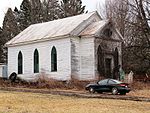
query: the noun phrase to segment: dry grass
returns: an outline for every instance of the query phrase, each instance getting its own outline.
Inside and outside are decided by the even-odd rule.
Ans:
[[[40,89],[38,88],[45,89],[43,88],[50,89],[73,89],[84,90],[86,85],[91,82],[89,81],[80,81],[74,78],[73,78],[69,81],[60,81],[46,77],[45,75],[39,75],[39,77],[36,82],[28,82],[21,80],[19,80],[19,81],[15,83],[11,83],[11,82],[7,80],[5,81],[1,79],[0,80],[0,86],[3,87],[15,87],[28,88],[32,88],[36,89],[36,88]],[[150,90],[150,82],[143,82],[135,81],[130,85],[133,91],[134,90],[144,90],[142,89]],[[90,81],[93,82],[95,81]]]
[[[5,81],[1,79],[0,80],[0,87],[15,87],[26,88],[41,89],[70,89],[68,90],[73,89],[84,90],[86,85],[90,82],[88,81],[80,81],[76,79],[73,79],[69,81],[59,81],[54,79],[48,78],[44,76],[40,76],[38,80],[37,78],[37,81],[33,82],[28,82],[21,80],[17,81],[19,82],[12,83],[8,80],[5,80]]]
[[[146,90],[148,89],[144,90],[136,90],[132,91],[127,95],[132,96],[142,97],[146,97],[150,98],[150,90]]]
[[[63,82],[64,81],[59,81],[52,79],[47,78],[44,76],[40,76],[40,78],[35,82],[30,82],[20,81],[16,83],[12,83],[9,81],[5,81],[1,79],[0,80],[0,87],[7,87],[28,88],[33,90],[34,89],[48,89],[48,90],[50,89],[57,90],[55,89],[60,90],[67,90],[71,92],[75,91],[78,90],[76,91],[81,91],[85,92],[85,86],[90,82],[88,81],[80,81],[76,79],[72,79],[71,81],[67,81]],[[135,81],[131,84],[130,84],[132,91],[128,94],[127,95],[131,96],[146,97],[150,98],[150,83],[147,82],[147,83]]]
[[[115,100],[97,99],[87,99],[71,97],[57,96],[46,94],[40,94],[12,92],[8,92],[0,91],[0,113],[150,113],[150,103],[148,102],[125,101],[121,100]]]
[[[144,89],[149,90],[150,90],[150,82],[144,82],[134,81],[131,85],[132,89],[137,90],[146,90]]]

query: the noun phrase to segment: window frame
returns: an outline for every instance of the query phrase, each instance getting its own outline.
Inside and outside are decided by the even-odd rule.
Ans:
[[[57,51],[55,46],[53,46],[51,50],[51,72],[57,72]]]
[[[39,73],[39,53],[37,49],[35,49],[34,52],[33,60],[34,70],[33,69],[34,73]]]
[[[21,51],[19,51],[18,56],[18,74],[23,74],[23,55]]]

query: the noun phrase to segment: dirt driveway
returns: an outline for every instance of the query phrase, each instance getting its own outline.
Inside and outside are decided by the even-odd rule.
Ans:
[[[8,88],[1,87],[0,90],[6,91],[10,91],[25,92],[39,93],[46,94],[60,95],[65,96],[72,96],[82,98],[92,98],[107,99],[111,99],[126,100],[137,101],[141,101],[150,102],[150,92],[149,90],[145,90],[131,91],[129,94],[125,95],[113,95],[110,93],[99,94],[95,93],[96,94],[91,94],[85,91],[73,90],[63,90],[57,89],[53,90],[43,89],[34,89],[22,88],[6,87]]]

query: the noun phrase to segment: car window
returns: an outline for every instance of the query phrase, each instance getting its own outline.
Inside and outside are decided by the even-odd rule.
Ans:
[[[117,80],[111,79],[110,79],[108,82],[108,84],[118,84],[123,83]]]
[[[116,84],[116,82],[112,80],[110,80],[109,79],[108,84]]]
[[[106,85],[108,81],[108,79],[104,80],[102,80],[97,83],[100,85]]]
[[[117,85],[118,84],[123,83],[121,81],[115,80],[113,78],[114,83],[115,81]]]

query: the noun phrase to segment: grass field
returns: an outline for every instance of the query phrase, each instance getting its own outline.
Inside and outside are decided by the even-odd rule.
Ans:
[[[150,113],[150,102],[141,102],[131,101],[104,99],[89,99],[72,97],[68,97],[55,95],[43,94],[28,93],[18,92],[12,92],[0,91],[0,113]]]

